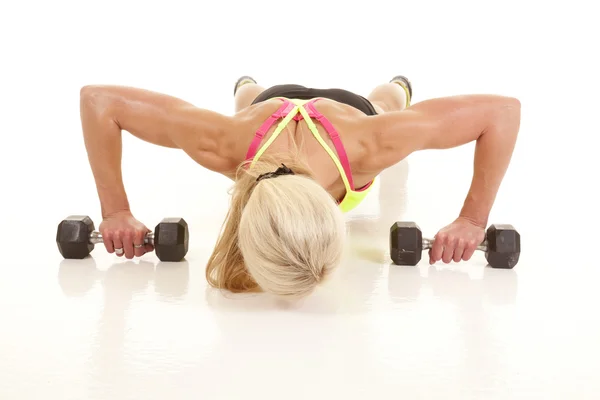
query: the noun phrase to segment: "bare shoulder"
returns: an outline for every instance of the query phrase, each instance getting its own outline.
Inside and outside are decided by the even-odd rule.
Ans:
[[[456,147],[477,140],[494,121],[510,113],[520,112],[520,102],[515,98],[496,95],[474,94],[437,98],[417,103],[402,111],[385,113],[360,119],[355,130],[363,130],[363,137],[359,142],[362,156],[358,164],[362,172],[377,173],[397,163],[416,151],[431,149],[444,149]]]
[[[232,115],[198,107],[182,99],[169,95],[139,88],[105,85],[90,85],[82,88],[80,94],[82,111],[111,121],[140,139],[160,146],[181,149],[199,164],[209,169],[230,177],[237,167],[243,160],[244,154],[241,149],[251,140],[249,132],[275,106],[269,103],[261,104],[239,113]]]

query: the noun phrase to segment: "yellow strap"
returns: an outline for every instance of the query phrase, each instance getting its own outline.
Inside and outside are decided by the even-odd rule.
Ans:
[[[410,107],[411,103],[411,99],[410,92],[408,88],[404,82],[399,80],[397,81],[393,81],[393,83],[395,83],[399,85],[405,91],[407,104],[406,103],[406,107]]]
[[[348,192],[352,191],[352,190],[346,176],[345,171],[338,158],[331,148],[327,145],[320,135],[316,126],[308,114],[303,105],[309,101],[306,101],[295,99],[290,100],[296,105],[281,122],[280,122],[270,138],[259,150],[254,157],[250,167],[251,169],[261,156],[298,112],[299,111],[304,118],[312,134],[330,156],[340,172],[341,177]]]
[[[259,150],[256,154],[252,162],[250,167],[252,168],[259,158],[264,152],[272,143],[292,119],[293,119],[297,112],[299,107],[297,105],[278,125],[276,129],[272,135],[269,139]]]
[[[337,167],[340,173],[342,179],[348,192],[352,191],[352,190],[346,176],[344,169],[335,153],[331,149],[325,142],[320,135],[316,126],[302,105],[298,108],[300,112],[303,116],[311,132],[316,139],[330,156]]]
[[[406,94],[406,96],[407,102],[406,107],[410,107],[411,103],[411,99],[409,89],[403,85],[401,85],[404,90]]]

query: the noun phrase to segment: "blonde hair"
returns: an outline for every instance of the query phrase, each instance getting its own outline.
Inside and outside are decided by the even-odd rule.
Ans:
[[[295,157],[269,157],[264,156],[249,169],[248,162],[240,164],[232,191],[231,205],[225,220],[222,231],[206,267],[206,279],[212,287],[227,289],[232,292],[256,292],[263,291],[286,297],[302,297],[311,293],[340,263],[346,230],[343,215],[332,196],[314,180],[311,170]],[[276,171],[283,163],[295,173],[256,181],[260,174]]]

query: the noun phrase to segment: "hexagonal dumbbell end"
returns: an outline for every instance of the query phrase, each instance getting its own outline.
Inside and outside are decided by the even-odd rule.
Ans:
[[[390,229],[390,252],[393,263],[399,265],[409,265],[413,266],[418,264],[421,259],[423,246],[422,233],[418,225],[413,222],[403,222],[395,222]]]
[[[165,218],[155,227],[154,238],[154,248],[158,258],[162,261],[180,261],[184,258],[188,250],[189,238],[188,223],[182,218]]]
[[[518,262],[520,255],[520,235],[512,225],[504,224],[493,224],[488,229],[486,233],[487,249],[485,256],[490,266],[496,268],[512,269]]]
[[[64,258],[69,259],[82,259],[88,256],[94,248],[94,244],[90,243],[90,235],[95,229],[94,224],[89,216],[76,215],[72,215],[60,222],[57,229],[56,240],[59,251]]]

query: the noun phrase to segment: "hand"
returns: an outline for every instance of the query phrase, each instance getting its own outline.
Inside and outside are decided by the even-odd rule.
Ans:
[[[134,218],[132,214],[128,211],[122,211],[105,217],[99,227],[99,230],[102,235],[104,245],[109,253],[116,253],[119,257],[125,255],[126,259],[131,259],[135,256],[140,257],[146,253],[153,251],[154,247],[150,244],[145,244],[144,241],[146,234],[151,231],[143,224]],[[115,249],[123,249],[122,253],[115,251]]]
[[[485,234],[485,229],[466,219],[459,218],[438,232],[434,239],[434,243],[429,252],[430,260],[430,265],[440,260],[447,264],[452,261],[457,262],[462,260],[467,261],[471,258],[478,245],[484,240]]]

